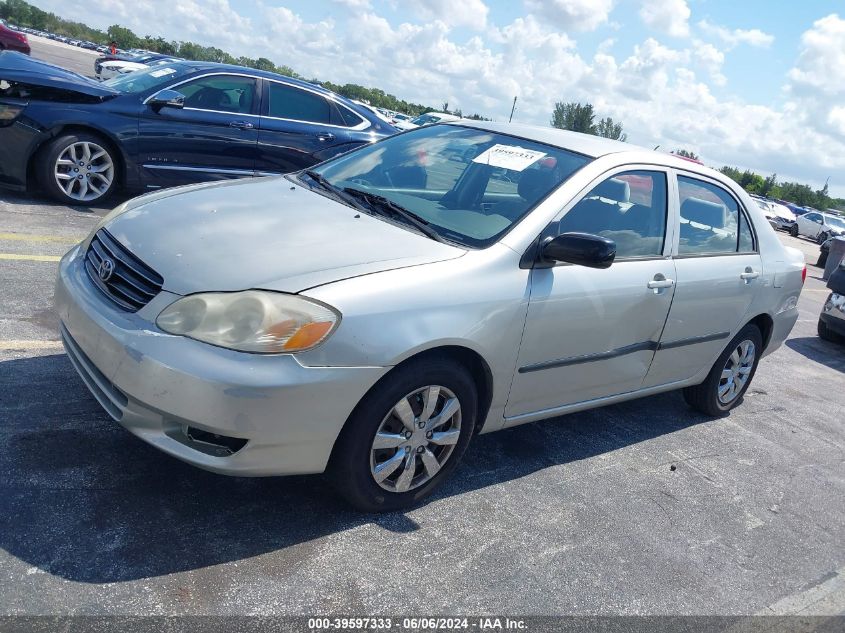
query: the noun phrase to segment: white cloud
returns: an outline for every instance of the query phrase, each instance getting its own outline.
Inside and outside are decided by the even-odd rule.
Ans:
[[[693,57],[698,65],[705,69],[709,74],[715,85],[722,86],[727,83],[727,78],[723,75],[721,71],[725,58],[723,53],[711,44],[695,40],[693,44]]]
[[[591,31],[607,21],[615,0],[525,0],[524,4],[528,11],[546,19],[554,26],[565,31],[573,30],[578,31]]]
[[[484,29],[489,9],[482,0],[461,0],[457,2],[453,0],[427,0],[423,2],[415,1],[408,4],[419,17],[426,20],[437,20],[451,26],[463,26],[478,30]]]
[[[330,0],[337,4],[345,7],[352,10],[367,10],[371,8],[370,0]]]
[[[774,42],[774,36],[757,29],[751,29],[747,30],[741,29],[730,29],[711,23],[706,20],[702,20],[697,24],[704,32],[713,36],[720,38],[727,46],[731,48],[739,44],[747,44],[754,47],[767,48]]]
[[[654,29],[674,37],[686,37],[689,33],[689,20],[691,12],[685,0],[643,0],[639,14],[644,23]]]

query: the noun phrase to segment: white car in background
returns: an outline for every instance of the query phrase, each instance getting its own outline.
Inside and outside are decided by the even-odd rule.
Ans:
[[[820,244],[824,243],[828,238],[845,235],[845,220],[841,217],[828,214],[817,211],[813,211],[797,217],[796,222],[790,230],[791,236],[796,237],[800,235],[814,239]]]
[[[100,62],[96,65],[97,71],[96,76],[98,80],[103,81],[125,74],[139,70],[143,70],[158,65],[172,63],[179,60],[175,58],[161,57],[157,55],[153,58],[145,57],[141,57],[136,60],[113,60]]]
[[[786,206],[769,199],[754,195],[750,196],[760,208],[765,216],[769,221],[773,228],[789,231],[795,223],[796,217]]]
[[[459,121],[460,117],[451,114],[438,112],[428,112],[417,117],[409,121],[398,121],[392,125],[402,130],[407,130],[436,123]]]

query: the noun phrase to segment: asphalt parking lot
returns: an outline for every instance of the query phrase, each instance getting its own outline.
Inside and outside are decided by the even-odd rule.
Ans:
[[[711,420],[690,411],[677,392],[477,437],[457,474],[428,505],[404,514],[372,516],[351,512],[339,502],[321,478],[233,479],[198,471],[148,447],[110,420],[85,388],[60,348],[51,298],[57,258],[90,230],[107,209],[86,210],[59,206],[43,199],[0,192],[0,456],[0,614],[313,614],[318,613],[735,614],[804,609],[809,613],[845,612],[845,433],[843,429],[845,350],[817,339],[814,326],[827,290],[812,265],[800,302],[801,317],[785,346],[762,362],[746,401],[726,418]],[[781,234],[783,241],[800,247],[814,263],[818,246]]]
[[[735,614],[845,614],[845,349],[820,340],[814,328],[827,291],[812,264],[799,304],[801,317],[784,347],[762,361],[745,403],[722,419],[708,419],[688,409],[677,392],[476,437],[460,468],[427,505],[406,513],[371,516],[347,510],[320,477],[237,479],[214,475],[187,466],[142,443],[111,420],[84,387],[61,349],[51,300],[58,257],[84,237],[107,210],[63,207],[38,196],[0,192],[0,615],[338,614]],[[33,55],[67,57],[63,65],[85,72],[93,56],[49,43],[33,44]],[[819,254],[816,244],[780,233],[783,242],[800,247],[811,265]]]

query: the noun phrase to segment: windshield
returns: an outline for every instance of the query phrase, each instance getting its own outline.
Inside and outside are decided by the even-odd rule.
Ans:
[[[163,87],[186,75],[193,69],[189,66],[184,66],[177,64],[157,65],[147,69],[143,69],[128,73],[103,82],[102,84],[127,94],[138,94],[157,87]]]
[[[438,122],[440,120],[438,117],[431,115],[422,115],[410,121],[414,124],[420,126]]]
[[[845,229],[845,221],[840,218],[832,216],[826,216],[826,220],[827,224],[831,226],[836,228]]]
[[[437,125],[417,129],[379,142],[333,160],[315,169],[331,186],[341,191],[349,188],[381,196],[412,213],[444,239],[469,247],[482,248],[495,242],[548,194],[588,162],[589,158],[560,148],[492,132],[450,125]]]

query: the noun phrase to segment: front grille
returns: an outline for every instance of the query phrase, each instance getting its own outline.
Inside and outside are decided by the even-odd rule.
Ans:
[[[157,294],[161,291],[163,279],[160,275],[132,254],[103,228],[94,235],[86,253],[85,266],[87,273],[96,286],[117,305],[126,311],[135,312],[145,306]],[[107,267],[110,260],[112,269],[110,274],[105,274],[103,266]]]

